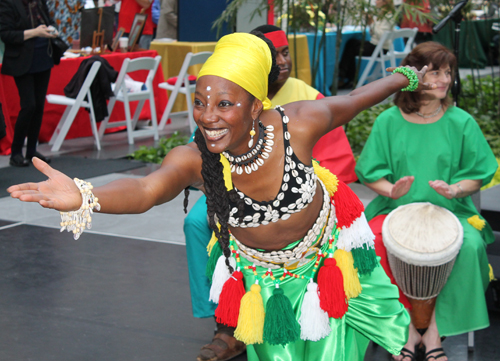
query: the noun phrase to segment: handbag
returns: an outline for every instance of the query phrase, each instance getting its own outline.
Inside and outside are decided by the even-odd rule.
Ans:
[[[51,38],[49,47],[51,48],[52,52],[51,56],[55,65],[57,65],[60,63],[60,59],[62,58],[64,53],[69,47],[69,46],[62,38],[58,37],[54,38]],[[50,52],[49,50],[49,54],[50,56]]]
[[[54,64],[56,65],[60,64],[60,60],[63,56],[64,52],[69,49],[69,45],[60,37],[58,37],[49,39],[48,55],[52,57]],[[46,6],[45,8],[39,0],[38,2],[39,8],[44,21],[48,26],[52,23],[49,15],[45,12]]]

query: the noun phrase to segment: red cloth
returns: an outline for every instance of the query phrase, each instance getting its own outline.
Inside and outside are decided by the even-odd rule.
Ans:
[[[433,22],[428,21],[423,24],[414,21],[411,15],[409,16],[405,13],[402,20],[400,28],[413,28],[417,27],[419,32],[432,33]],[[416,1],[414,0],[409,0],[404,2],[413,5],[417,5],[422,7],[421,11],[425,13],[430,13],[431,8],[429,0]]]
[[[393,284],[397,286],[397,284],[390,268],[387,255],[387,251],[384,245],[382,237],[382,226],[387,214],[377,216],[370,221],[369,224],[370,227],[375,236],[375,251],[377,256],[381,257],[380,263],[383,268]],[[411,305],[407,298],[403,293],[398,287],[400,295],[399,300],[407,309],[411,309]]]
[[[319,161],[322,166],[328,169],[341,180],[346,183],[356,182],[357,178],[354,170],[356,163],[352,151],[343,127],[338,127],[323,136],[316,144],[313,149],[313,158]],[[316,98],[317,99],[325,98],[320,92]]]
[[[141,11],[142,7],[134,0],[122,0],[119,15],[119,21],[118,28],[124,27],[126,33],[130,33],[131,29],[134,19],[135,15]],[[145,14],[147,14],[147,18],[143,30],[142,35],[153,35],[153,27],[154,23],[152,21],[151,6],[145,10]]]
[[[20,109],[20,102],[13,76],[0,75],[0,101],[3,106],[7,131],[7,136],[0,140],[0,155],[9,155],[16,120]],[[53,94],[64,95],[63,90],[76,72],[81,62],[85,57],[70,59],[61,59],[61,64],[54,67],[52,71],[47,94]],[[65,106],[46,103],[39,138],[40,143],[49,141],[63,114]],[[67,135],[66,139],[92,136],[92,134],[88,112],[82,108],[78,113]],[[155,50],[139,52],[107,54],[103,56],[115,70],[119,71],[125,58],[152,57],[159,55]],[[162,67],[159,67],[153,82],[155,89],[155,105],[158,122],[167,104],[167,96],[166,91],[158,88],[158,84],[164,81]],[[125,116],[124,108],[121,102],[117,102],[112,113],[110,122],[124,120]],[[147,71],[139,71],[129,74],[133,79],[142,82],[146,81]],[[141,112],[139,119],[150,119],[151,117],[148,99]],[[134,114],[138,102],[131,102],[131,113]],[[106,130],[107,133],[118,130],[116,128]]]

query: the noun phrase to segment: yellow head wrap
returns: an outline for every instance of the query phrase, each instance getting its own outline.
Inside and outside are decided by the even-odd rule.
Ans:
[[[261,39],[254,35],[243,33],[234,33],[223,37],[218,41],[213,54],[204,64],[198,75],[199,78],[205,75],[213,75],[221,77],[230,81],[240,86],[262,102],[264,106],[264,110],[271,108],[271,101],[267,98],[268,86],[268,75],[271,69],[272,63],[272,59],[270,50],[267,44]]]

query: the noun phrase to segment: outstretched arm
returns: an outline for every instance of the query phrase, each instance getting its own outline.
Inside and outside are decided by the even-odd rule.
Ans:
[[[115,181],[100,187],[94,188],[93,193],[99,200],[101,207],[101,212],[120,214],[142,213],[156,205],[169,201],[174,198],[185,188],[190,185],[201,187],[201,159],[195,146],[180,146],[171,151],[165,158],[160,169],[143,178],[136,179],[128,178]],[[52,168],[41,160],[34,158],[33,165],[48,177],[46,181],[38,183],[28,183],[12,186],[7,189],[12,197],[27,202],[38,202],[41,206],[62,211],[72,211],[80,208],[82,201],[79,190],[72,179],[60,172]]]
[[[400,73],[396,73],[368,84],[353,91],[347,95],[327,97],[319,100],[290,103],[285,108],[288,115],[300,120],[306,120],[302,134],[310,134],[310,140],[314,145],[320,137],[337,127],[345,124],[351,120],[362,111],[367,109],[379,103],[394,93],[408,86],[409,82],[407,77]],[[423,83],[423,77],[427,69],[427,65],[419,71],[412,67],[419,79],[418,91],[435,88],[436,84]],[[391,71],[396,68],[388,68],[387,71]]]

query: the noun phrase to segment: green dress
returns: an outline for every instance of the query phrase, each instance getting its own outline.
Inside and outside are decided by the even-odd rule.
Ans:
[[[359,275],[362,291],[356,298],[349,299],[348,312],[340,319],[329,318],[332,331],[327,337],[315,342],[299,340],[284,346],[273,346],[266,343],[247,346],[248,361],[346,361],[363,360],[369,338],[394,354],[398,354],[407,341],[410,318],[403,306],[398,300],[399,294],[397,289],[390,281],[382,267],[377,266],[370,275]],[[291,302],[297,319],[299,319],[301,306],[309,280],[288,277],[279,284]],[[247,260],[241,257],[241,265],[247,292],[255,279],[252,271],[242,267],[253,265]],[[261,292],[265,305],[275,286],[269,277],[259,282],[262,288]],[[310,275],[315,262],[310,262],[292,271],[298,275]],[[258,279],[269,269],[257,266]],[[326,252],[328,243],[321,249]]]
[[[452,211],[459,219],[464,229],[464,242],[457,258],[452,272],[445,286],[436,301],[436,320],[440,335],[445,336],[455,335],[488,327],[489,321],[484,293],[489,281],[489,269],[485,246],[495,241],[491,228],[488,224],[481,232],[470,225],[466,219],[478,213],[470,197],[447,200],[428,185],[429,180],[443,180],[449,184],[453,184],[465,179],[482,180],[485,185],[491,180],[498,166],[494,156],[475,120],[466,112],[456,107],[450,107],[439,121],[429,124],[417,124],[406,121],[402,116],[398,107],[392,107],[381,114],[376,121],[356,167],[356,172],[362,183],[372,183],[383,177],[392,183],[405,176],[413,175],[415,179],[408,194],[396,200],[381,196],[376,197],[366,208],[366,215],[369,220],[378,215],[387,214],[399,206],[415,202],[429,202]]]

